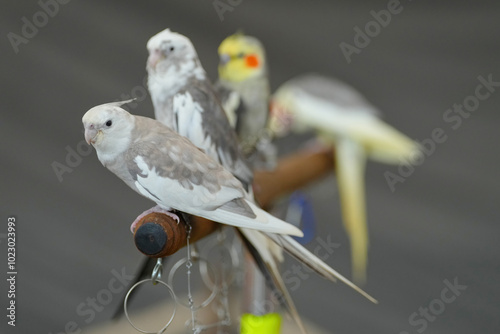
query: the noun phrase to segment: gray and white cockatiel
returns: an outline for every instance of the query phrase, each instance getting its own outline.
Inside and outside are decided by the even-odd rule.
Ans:
[[[369,240],[367,227],[364,182],[364,172],[367,157],[383,163],[397,164],[421,153],[419,145],[392,127],[380,120],[378,110],[353,88],[337,80],[314,74],[308,74],[293,78],[281,85],[273,95],[271,105],[270,129],[277,136],[283,136],[293,130],[298,131],[312,130],[316,131],[320,140],[335,147],[336,172],[341,204],[341,210],[346,231],[350,238],[354,281],[359,284],[365,283]]]
[[[253,173],[244,156],[241,154],[236,136],[228,121],[222,106],[215,93],[213,86],[201,65],[194,47],[188,38],[167,29],[150,38],[147,44],[149,55],[147,63],[148,79],[148,86],[154,107],[155,118],[187,138],[196,146],[205,151],[205,153],[218,161],[249,188],[253,177]]]
[[[218,48],[219,60],[218,72],[219,77],[215,87],[230,121],[236,132],[243,151],[254,169],[274,169],[277,161],[277,148],[272,144],[267,127],[269,111],[270,91],[265,50],[262,44],[257,38],[239,32],[224,39]]]
[[[120,107],[126,101],[99,105],[86,112],[82,119],[85,131],[85,138],[88,143],[93,145],[102,164],[115,174],[134,190],[145,197],[157,203],[160,210],[170,211],[173,209],[225,224],[268,232],[301,236],[302,232],[298,228],[279,219],[259,208],[246,198],[246,193],[240,181],[216,161],[201,151],[187,139],[156,120],[131,114]]]
[[[187,37],[167,29],[152,37],[147,44],[149,55],[147,66],[148,74],[148,84],[157,119],[189,139],[195,145],[221,164],[244,184],[251,193],[253,174],[246,164],[238,145],[238,140],[212,85],[200,63],[195,48]],[[374,302],[374,299],[354,285],[294,240],[286,236],[261,232],[240,226],[238,230],[260,268],[264,270],[265,275],[270,276],[285,298],[287,308],[301,329],[306,332],[279,272],[277,263],[284,259],[281,252],[283,248],[299,260],[326,278],[334,281],[338,278]],[[253,196],[249,194],[246,199],[253,200]]]

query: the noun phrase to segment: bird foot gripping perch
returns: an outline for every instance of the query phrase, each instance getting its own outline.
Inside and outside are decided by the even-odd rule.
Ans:
[[[134,241],[137,249],[148,257],[157,258],[161,258],[173,254],[183,247],[187,245],[187,233],[184,222],[180,223],[170,216],[159,212],[153,212],[142,217],[137,223],[134,234]],[[190,237],[191,242],[195,242],[218,229],[220,225],[214,222],[198,217],[191,217],[190,222],[192,229]]]
[[[178,224],[180,221],[179,217],[175,214],[169,211],[162,208],[158,205],[156,205],[156,206],[143,212],[143,213],[139,215],[136,219],[131,225],[130,229],[132,233],[134,233],[137,226],[142,220],[144,217],[152,213],[162,213],[170,217],[175,220],[176,220]]]

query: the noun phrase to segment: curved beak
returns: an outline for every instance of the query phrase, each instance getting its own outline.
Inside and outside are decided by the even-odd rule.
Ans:
[[[154,50],[152,50],[149,54],[147,62],[147,67],[153,69],[153,70],[155,69],[157,64],[162,58],[163,57],[161,51],[156,49]]]
[[[95,140],[98,134],[98,132],[92,125],[89,127],[85,127],[85,132],[84,134],[86,142],[90,145],[91,144],[95,143]]]

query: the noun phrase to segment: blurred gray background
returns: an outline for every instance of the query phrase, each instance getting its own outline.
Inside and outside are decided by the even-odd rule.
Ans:
[[[2,1],[1,15],[1,143],[0,268],[7,273],[6,223],[9,216],[17,217],[17,320],[15,329],[6,324],[7,291],[4,278],[1,287],[1,333],[63,333],[69,329],[81,330],[109,319],[120,298],[118,293],[93,316],[77,312],[79,305],[108,287],[114,271],[135,273],[141,256],[134,246],[128,227],[136,216],[151,205],[104,168],[83,143],[81,117],[91,106],[135,95],[141,101],[128,110],[139,115],[154,116],[149,96],[143,96],[148,37],[168,27],[191,38],[210,77],[216,78],[217,47],[223,38],[240,28],[262,40],[267,49],[273,88],[296,74],[313,71],[336,77],[358,88],[383,114],[386,121],[419,142],[431,138],[434,130],[440,127],[446,136],[414,171],[391,190],[383,173],[398,173],[398,167],[368,163],[366,179],[368,212],[371,238],[367,290],[381,302],[375,306],[342,284],[333,284],[313,276],[305,279],[291,292],[303,317],[334,333],[500,333],[500,276],[498,142],[500,91],[499,86],[468,115],[448,114],[446,110],[474,95],[481,76],[500,83],[500,7],[498,2],[426,1],[400,0],[401,11],[347,62],[339,46],[343,42],[354,45],[355,29],[375,20],[370,12],[386,9],[390,1],[233,1],[221,20],[212,0],[100,1],[72,1],[51,7],[52,16],[39,14],[43,9],[37,1]],[[350,278],[349,244],[340,219],[334,176],[306,189],[318,220],[318,235],[341,245],[325,261]],[[290,152],[305,138],[291,137],[278,142],[283,153]],[[464,286],[450,303],[445,280]],[[38,23],[37,31],[23,29],[26,21]],[[68,162],[66,157],[71,149],[81,153]],[[59,178],[53,169],[56,165],[67,169]],[[294,261],[287,261],[282,270],[291,270]]]

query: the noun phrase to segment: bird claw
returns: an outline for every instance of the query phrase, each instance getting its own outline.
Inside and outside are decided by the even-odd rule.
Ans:
[[[167,215],[176,221],[177,224],[181,223],[180,222],[180,221],[179,217],[175,214],[169,211],[164,210],[164,211],[160,212],[165,214]]]
[[[133,234],[135,230],[137,225],[141,220],[144,217],[149,214],[154,213],[160,213],[165,214],[173,219],[179,224],[180,220],[178,216],[175,214],[165,209],[164,209],[157,205],[157,206],[154,207],[145,211],[137,217],[131,225],[130,229]]]

